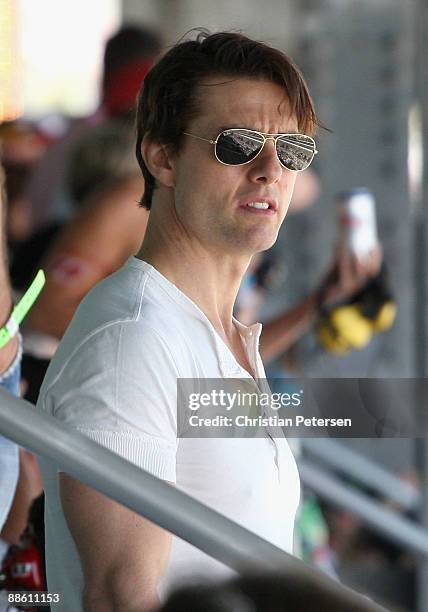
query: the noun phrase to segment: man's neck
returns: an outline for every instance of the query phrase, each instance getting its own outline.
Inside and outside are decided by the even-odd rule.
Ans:
[[[178,288],[198,306],[205,314],[221,337],[229,340],[236,332],[232,318],[235,299],[246,267],[239,268],[235,265],[228,264],[227,259],[219,260],[207,254],[196,256],[192,253],[178,251],[179,255],[174,256],[170,253],[160,252],[156,249],[150,249],[145,242],[136,257],[150,264]]]

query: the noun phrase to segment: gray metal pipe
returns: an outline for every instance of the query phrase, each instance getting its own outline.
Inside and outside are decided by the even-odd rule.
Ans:
[[[405,482],[384,468],[342,444],[331,439],[304,438],[300,440],[303,449],[312,455],[319,458],[325,463],[347,475],[356,478],[366,485],[372,488],[389,499],[397,502],[406,510],[414,509],[420,504],[421,494],[416,488]]]
[[[71,429],[54,418],[35,409],[32,404],[12,396],[0,388],[0,432],[23,447],[54,461],[57,465],[75,478],[109,496],[239,572],[276,570],[283,574],[289,588],[304,593],[308,598],[308,606],[301,610],[327,609],[331,612],[381,612],[384,608],[338,583],[182,492],[160,480]],[[321,603],[314,609],[314,601]]]
[[[336,478],[305,460],[300,460],[299,465],[299,471],[302,481],[321,498],[329,501],[333,504],[350,511],[358,516],[368,525],[391,540],[418,553],[428,557],[428,531],[415,523],[386,508],[362,494],[351,490]]]
[[[414,87],[415,99],[421,118],[420,134],[422,141],[422,155],[423,159],[420,192],[414,200],[413,230],[414,234],[414,251],[413,255],[414,273],[414,341],[415,375],[421,377],[428,377],[428,316],[427,312],[428,290],[428,108],[428,68],[426,59],[428,51],[427,29],[428,25],[428,0],[417,0],[414,4]],[[422,502],[419,509],[419,519],[423,526],[428,528],[428,441],[421,438],[415,440],[415,463],[420,477]],[[424,558],[418,565],[417,580],[417,612],[428,612],[428,558]]]

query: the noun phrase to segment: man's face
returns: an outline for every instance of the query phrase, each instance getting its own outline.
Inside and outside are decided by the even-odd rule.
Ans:
[[[269,248],[273,245],[288,208],[296,179],[296,172],[285,169],[278,160],[273,140],[268,140],[259,155],[248,164],[239,166],[225,166],[215,158],[214,144],[185,135],[183,147],[174,161],[176,175],[175,194],[176,223],[185,231],[186,236],[193,244],[218,255],[233,254],[250,255]],[[200,103],[201,113],[187,126],[186,131],[201,137],[214,140],[221,131],[228,128],[247,128],[270,134],[298,132],[296,118],[290,115],[288,103],[284,96],[284,89],[273,83],[247,78],[232,80],[225,78],[213,78],[200,87]],[[249,206],[250,203],[266,201],[270,204],[269,210],[262,210]]]

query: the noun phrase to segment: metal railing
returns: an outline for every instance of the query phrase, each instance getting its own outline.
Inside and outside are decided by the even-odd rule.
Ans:
[[[55,462],[57,466],[82,482],[107,495],[239,572],[276,570],[281,572],[291,589],[295,591],[296,585],[305,593],[311,592],[312,601],[328,602],[330,611],[348,610],[346,612],[381,612],[384,608],[319,572],[172,486],[158,479],[73,430],[53,417],[36,410],[32,404],[12,396],[0,388],[0,433],[22,446]]]
[[[344,445],[332,439],[302,438],[300,442],[304,452],[319,459],[325,464],[343,474],[356,479],[392,501],[396,502],[405,510],[414,510],[421,504],[421,493],[413,486],[407,483],[386,469]]]
[[[303,483],[307,486],[322,499],[326,500],[335,505],[348,510],[362,519],[364,523],[377,532],[385,536],[390,540],[428,558],[428,531],[409,519],[404,518],[398,513],[391,510],[364,494],[356,491],[342,483],[341,481],[305,459],[298,460],[299,473]]]

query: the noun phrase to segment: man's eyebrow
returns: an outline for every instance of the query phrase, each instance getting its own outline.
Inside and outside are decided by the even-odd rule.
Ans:
[[[216,131],[216,135],[226,130],[231,129],[250,129],[239,123],[229,123],[229,124],[214,128],[218,131]]]
[[[262,133],[266,133],[253,127],[249,127],[245,125],[238,123],[229,123],[229,124],[215,128],[213,128],[213,131],[217,130],[215,135],[217,136],[220,133],[229,129],[246,129]],[[298,128],[291,128],[287,131],[282,131],[274,134],[298,134],[299,132]]]
[[[230,129],[244,129],[256,131],[261,131],[259,130],[258,130],[252,126],[251,127],[247,124],[238,122],[239,123],[233,122],[235,123],[230,123],[226,125],[218,127],[219,131],[224,131]]]

